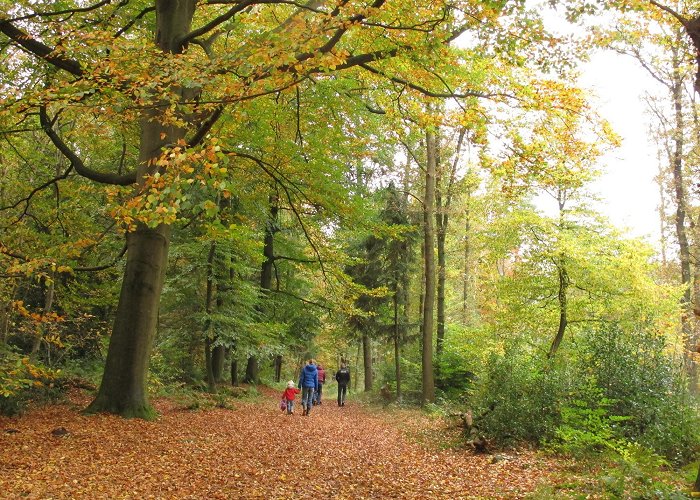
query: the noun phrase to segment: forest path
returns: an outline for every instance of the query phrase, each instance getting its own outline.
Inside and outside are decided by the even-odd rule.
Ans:
[[[19,418],[0,418],[0,497],[9,498],[332,498],[336,499],[385,498],[520,498],[553,473],[552,464],[530,452],[507,453],[498,462],[488,455],[476,455],[464,450],[437,449],[434,436],[446,430],[444,424],[415,410],[394,410],[386,412],[361,406],[350,399],[342,409],[330,398],[304,418],[298,399],[295,414],[287,416],[278,409],[278,391],[266,390],[264,397],[254,401],[236,400],[232,409],[184,410],[168,399],[154,403],[161,415],[157,421],[126,420],[110,415],[84,416],[77,410],[87,402],[86,396],[73,396],[74,405],[49,406],[34,410]],[[58,437],[51,432],[63,426],[68,433]]]

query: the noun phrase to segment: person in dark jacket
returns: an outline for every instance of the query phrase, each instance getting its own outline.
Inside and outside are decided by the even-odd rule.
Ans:
[[[308,416],[312,407],[314,394],[318,387],[318,373],[316,365],[313,359],[309,359],[301,372],[298,386],[302,389],[302,403],[303,411],[302,415]]]
[[[347,390],[350,383],[350,373],[345,363],[342,363],[340,368],[335,375],[335,379],[338,384],[338,406],[344,406]]]
[[[323,386],[325,382],[326,375],[324,370],[320,363],[317,364],[318,380],[318,388],[315,393],[314,398],[314,405],[321,405],[322,399]]]

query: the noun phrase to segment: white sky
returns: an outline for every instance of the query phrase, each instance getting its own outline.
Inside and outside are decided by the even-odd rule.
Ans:
[[[603,201],[598,210],[607,216],[613,224],[622,229],[628,228],[631,236],[647,237],[652,244],[658,247],[660,235],[658,209],[660,202],[659,188],[654,179],[658,172],[658,165],[656,148],[648,133],[650,121],[643,98],[646,92],[659,93],[659,86],[631,57],[620,55],[611,51],[598,53],[584,67],[580,84],[596,93],[598,98],[594,100],[600,115],[607,119],[623,140],[622,146],[601,160],[602,177],[594,185],[593,190],[599,194]]]

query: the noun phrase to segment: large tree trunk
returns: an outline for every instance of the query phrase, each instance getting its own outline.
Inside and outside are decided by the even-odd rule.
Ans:
[[[225,348],[221,345],[216,345],[212,350],[212,368],[214,380],[217,383],[222,382],[225,357]]]
[[[170,237],[170,226],[162,225],[153,228],[140,225],[127,234],[127,260],[104,372],[98,395],[86,411],[115,413],[128,417],[150,418],[154,413],[148,402],[146,385],[149,359],[156,328],[160,298],[165,275]],[[140,123],[140,145],[137,181],[140,188],[144,186],[147,176],[154,173],[162,150],[170,144],[176,144],[185,137],[185,130],[174,125],[163,123],[164,113],[170,110],[170,106],[154,106],[144,111]],[[156,0],[156,30],[154,42],[159,49],[166,53],[183,53],[182,37],[189,32],[196,5],[196,0]],[[183,96],[189,91],[180,87],[171,89],[175,93]]]
[[[422,373],[422,399],[423,403],[434,401],[435,393],[433,368],[433,336],[434,320],[433,311],[435,300],[435,273],[434,250],[435,185],[436,163],[436,147],[435,134],[429,130],[426,134],[427,158],[425,181],[424,212],[424,258],[425,292],[423,303],[423,312]]]
[[[371,391],[373,386],[372,358],[371,345],[371,341],[369,337],[366,333],[363,333],[362,338],[363,357],[364,373],[364,390],[367,392]]]
[[[253,384],[257,384],[259,381],[259,367],[257,358],[254,356],[250,356],[247,361],[246,370],[243,381],[244,383]]]
[[[170,234],[170,227],[161,225],[154,229],[142,226],[127,235],[128,254],[119,302],[100,389],[95,399],[86,410],[90,412],[108,412],[130,417],[150,418],[154,416],[147,399],[147,373],[151,348],[156,329],[160,296],[165,272]]]

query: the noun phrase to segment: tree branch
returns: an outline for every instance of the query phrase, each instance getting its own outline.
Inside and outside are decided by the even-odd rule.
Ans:
[[[332,308],[323,304],[313,301],[308,300],[286,291],[280,289],[270,290],[270,291],[291,297],[304,303],[318,307],[328,311],[332,311]]]
[[[654,0],[649,0],[649,3],[666,12],[679,21],[683,26],[687,26],[690,20],[684,17],[674,10],[667,6],[663,5],[658,2]]]
[[[381,76],[389,80],[415,90],[428,97],[443,98],[463,98],[474,97],[485,98],[494,97],[498,94],[485,94],[480,92],[470,91],[462,93],[456,93],[452,92],[446,93],[435,92],[431,91],[426,88],[398,77],[388,75],[385,73],[365,63],[359,64],[359,66],[374,74]]]
[[[133,172],[121,175],[94,171],[85,166],[83,162],[65,143],[56,132],[53,128],[53,123],[49,118],[45,106],[41,106],[39,110],[40,122],[43,129],[54,145],[70,162],[72,167],[82,176],[94,181],[105,184],[120,185],[129,185],[136,182],[136,173]]]
[[[59,52],[35,39],[25,32],[16,27],[9,20],[0,20],[0,32],[4,33],[8,38],[27,51],[55,66],[68,72],[78,77],[83,76],[83,71],[79,62],[65,57]]]
[[[209,132],[221,116],[224,109],[224,105],[220,104],[212,113],[206,120],[204,120],[199,128],[189,140],[187,140],[187,147],[193,147],[199,144]]]
[[[137,15],[133,18],[125,25],[116,32],[112,37],[117,38],[130,29],[136,22],[142,18],[147,14],[155,11],[155,7],[154,6],[148,7],[144,9]]]
[[[115,257],[111,263],[93,267],[76,267],[72,268],[73,271],[80,272],[93,272],[102,270],[107,269],[116,265],[119,260],[127,253],[128,246],[125,244],[119,254]]]
[[[16,18],[8,19],[9,22],[13,22],[32,19],[36,17],[48,17],[57,16],[65,14],[73,14],[83,12],[89,12],[97,9],[103,6],[110,4],[113,0],[102,0],[96,4],[81,8],[74,8],[57,11],[41,12],[37,12]],[[127,0],[122,0],[121,4],[125,4]]]
[[[255,4],[268,3],[275,3],[264,0],[260,1],[250,0],[244,0],[236,2],[237,4],[225,13],[215,18],[205,25],[186,34],[179,40],[179,44],[183,46],[195,38],[199,36],[203,35],[232,18],[238,13],[242,11],[246,8]]]

